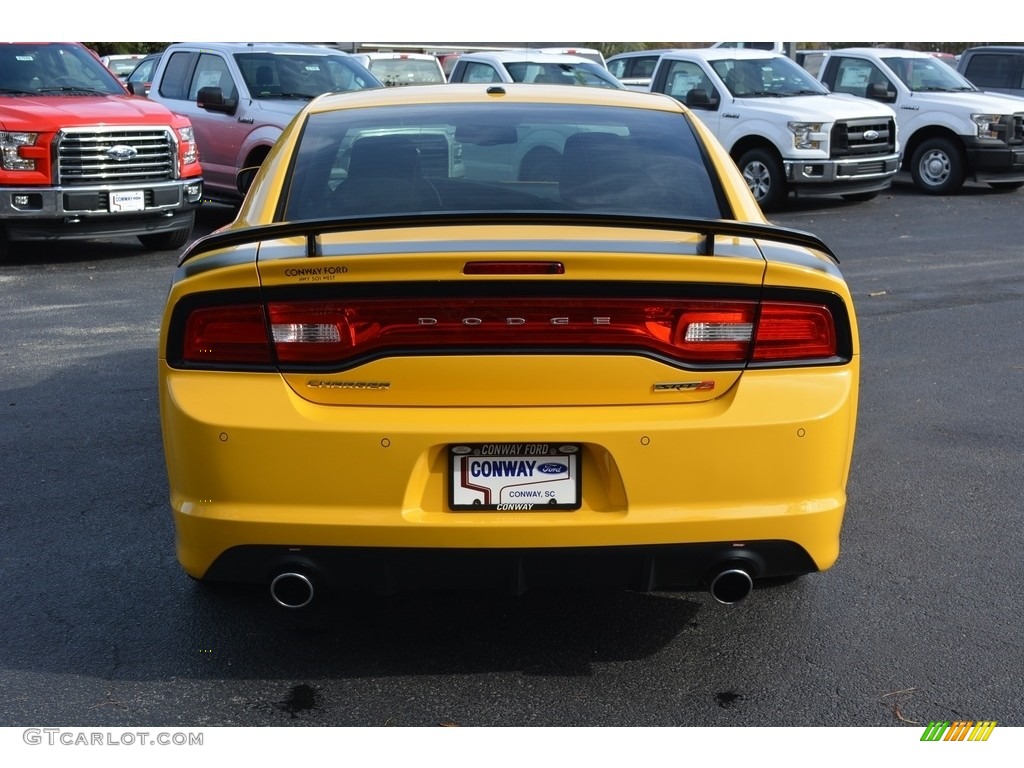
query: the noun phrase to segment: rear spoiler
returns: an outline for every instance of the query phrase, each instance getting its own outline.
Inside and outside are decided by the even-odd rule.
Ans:
[[[320,256],[318,237],[323,234],[384,229],[441,226],[520,225],[550,226],[557,225],[636,228],[696,233],[704,238],[698,249],[700,255],[713,256],[715,239],[719,237],[734,237],[749,238],[799,246],[823,252],[838,264],[839,258],[819,237],[808,232],[767,224],[760,224],[718,219],[655,217],[556,212],[549,213],[487,212],[461,212],[449,214],[433,211],[427,213],[415,214],[367,216],[349,219],[330,218],[277,223],[217,232],[196,240],[179,258],[179,266],[194,257],[223,248],[291,237],[304,237],[307,241],[307,257]]]

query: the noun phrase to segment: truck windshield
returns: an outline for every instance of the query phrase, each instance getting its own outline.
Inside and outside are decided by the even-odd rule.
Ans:
[[[771,56],[760,59],[724,59],[711,62],[711,66],[722,80],[732,96],[740,98],[763,97],[784,97],[814,94],[824,94],[828,91],[804,69],[788,58]]]
[[[257,98],[300,98],[311,99],[324,93],[352,91],[381,85],[363,67],[342,55],[325,53],[320,54],[254,52],[235,55],[235,58],[250,93]]]
[[[960,91],[977,90],[974,86],[954,69],[935,57],[886,57],[882,59],[910,91]]]
[[[0,45],[0,92],[7,94],[111,94],[124,95],[126,91],[114,74],[84,48],[56,43],[39,43],[31,44],[13,43]]]

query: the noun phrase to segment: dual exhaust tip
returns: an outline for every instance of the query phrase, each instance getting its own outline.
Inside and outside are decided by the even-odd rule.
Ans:
[[[708,584],[711,595],[717,602],[727,605],[736,604],[748,597],[753,588],[753,578],[749,570],[737,564],[731,564],[717,570],[710,579]],[[270,584],[270,594],[275,603],[284,608],[295,609],[305,608],[311,604],[315,595],[315,588],[312,580],[304,574],[296,571],[283,571],[274,577]]]

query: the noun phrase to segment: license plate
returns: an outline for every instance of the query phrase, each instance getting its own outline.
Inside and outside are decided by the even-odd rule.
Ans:
[[[135,190],[133,191],[127,191],[111,192],[109,199],[109,210],[112,212],[119,212],[145,210],[145,198],[143,190]]]
[[[581,503],[581,450],[579,444],[526,442],[522,443],[482,443],[454,444],[449,447],[449,508],[453,511],[547,511],[580,509]]]

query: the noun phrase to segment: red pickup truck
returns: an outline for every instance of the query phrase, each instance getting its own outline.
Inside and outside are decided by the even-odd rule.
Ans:
[[[186,244],[191,237],[196,207],[202,203],[203,182],[198,150],[190,121],[145,98],[132,96],[91,50],[78,43],[0,43],[0,259],[13,242],[136,236],[145,247],[156,250],[176,249]]]

